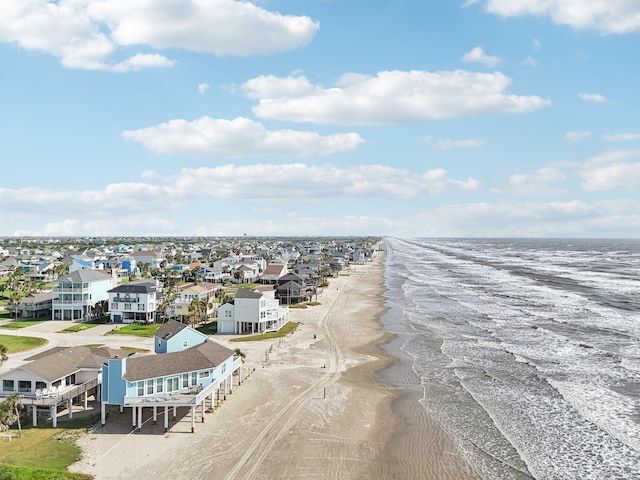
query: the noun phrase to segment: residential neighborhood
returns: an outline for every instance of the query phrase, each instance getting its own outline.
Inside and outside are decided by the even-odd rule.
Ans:
[[[254,335],[280,331],[289,321],[291,307],[316,300],[320,289],[328,285],[328,278],[339,275],[343,268],[371,260],[376,239],[338,240],[230,239],[205,240],[201,239],[118,239],[10,239],[0,241],[0,322],[51,321],[62,326],[106,324],[114,326],[159,324],[153,339],[153,352],[83,344],[45,349],[8,368],[0,366],[0,401],[17,393],[22,406],[29,409],[33,427],[44,420],[56,425],[61,414],[73,417],[74,406],[86,409],[89,400],[99,404],[101,423],[105,425],[112,410],[130,409],[132,427],[140,429],[142,418],[152,416],[154,423],[161,412],[165,429],[169,428],[170,408],[174,418],[177,407],[188,407],[193,432],[196,418],[214,410],[222,398],[240,383],[242,363],[241,354],[224,346],[215,338],[230,335]]]

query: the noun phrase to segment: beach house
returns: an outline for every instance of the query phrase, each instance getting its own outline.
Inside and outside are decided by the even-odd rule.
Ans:
[[[158,305],[162,295],[160,284],[157,280],[151,279],[146,279],[122,284],[108,291],[109,299],[109,313],[111,322],[128,324],[133,323],[153,323],[156,319],[156,313]]]
[[[239,379],[242,360],[233,351],[199,333],[190,327],[176,325],[180,323],[171,320],[158,330],[154,339],[156,354],[136,353],[121,357],[111,357],[102,367],[102,386],[101,423],[106,424],[107,406],[112,405],[131,409],[133,428],[141,429],[145,409],[152,411],[153,423],[157,421],[159,409],[163,415],[165,431],[169,428],[169,408],[175,417],[177,407],[186,407],[190,409],[191,417],[191,432],[195,427],[196,408],[200,407],[203,422],[208,403],[210,410],[214,408],[224,395],[231,393],[233,386],[233,375],[237,374]]]
[[[55,347],[27,358],[25,364],[14,368],[0,374],[0,398],[16,393],[20,395],[20,405],[32,408],[33,425],[37,426],[38,414],[49,414],[55,428],[57,425],[58,409],[62,407],[67,409],[70,419],[73,414],[73,404],[81,401],[86,409],[89,395],[99,400],[100,396],[101,372],[103,363],[112,357],[121,357],[127,355],[127,351],[115,349],[78,346],[74,347]]]
[[[275,298],[275,292],[272,287],[255,289],[241,288],[237,290],[232,301],[224,304],[218,308],[218,333],[238,334],[243,333],[261,333],[278,330],[287,323],[290,309],[286,306],[281,306]]]
[[[53,289],[52,312],[52,320],[87,320],[91,318],[92,311],[97,302],[109,299],[108,291],[115,285],[112,276],[102,271],[85,268],[73,272],[59,279]]]

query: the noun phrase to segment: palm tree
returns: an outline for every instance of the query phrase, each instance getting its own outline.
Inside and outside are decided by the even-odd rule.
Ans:
[[[0,367],[8,358],[8,354],[7,356],[8,351],[8,347],[6,345],[2,344],[0,344]]]
[[[3,402],[0,402],[0,431],[4,431],[8,430],[9,426],[17,421],[20,434],[22,434],[21,428],[19,411],[20,401],[20,395],[16,393],[13,393],[6,398]]]
[[[240,348],[236,348],[235,350],[234,348],[234,355],[241,358],[242,360],[243,363],[246,356],[245,353],[242,352]]]

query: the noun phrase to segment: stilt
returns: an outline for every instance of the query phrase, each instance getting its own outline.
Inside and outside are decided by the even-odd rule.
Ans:
[[[202,423],[204,423],[205,419],[205,407],[206,399],[203,399],[201,406],[201,411]]]
[[[153,423],[154,425],[157,424],[157,406],[153,406]]]
[[[67,402],[68,414],[68,418],[71,419],[73,418],[73,403],[72,399],[69,399]]]
[[[138,409],[137,430],[139,431],[141,430],[143,417],[143,407],[139,406],[141,407],[137,407]]]
[[[124,413],[124,405],[120,405],[120,413]]]
[[[132,424],[133,428],[136,428],[137,424],[136,419],[136,407],[134,406],[131,407],[132,417]]]
[[[33,420],[32,418],[33,426],[36,427],[37,425],[37,406],[35,405],[32,406],[32,410]]]
[[[168,406],[165,406],[164,409],[164,429],[166,433],[168,430],[168,419],[169,415],[168,410]]]
[[[57,404],[56,406],[55,404],[50,407],[50,412],[52,419],[52,424],[53,428],[57,428]]]
[[[191,433],[194,433],[195,429],[195,418],[196,408],[195,406],[191,406]]]
[[[86,390],[84,393],[83,403],[83,407],[85,411],[88,407],[88,393]]]
[[[175,406],[173,406],[173,420],[177,419],[176,418],[177,412],[177,407]]]
[[[105,402],[101,402],[101,424],[104,426],[106,423],[106,406]]]

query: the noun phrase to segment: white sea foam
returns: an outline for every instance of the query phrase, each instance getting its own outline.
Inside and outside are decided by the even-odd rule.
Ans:
[[[435,240],[409,242],[389,240],[390,251],[395,263],[403,266],[402,290],[388,292],[398,300],[416,337],[404,347],[415,359],[414,368],[425,384],[424,406],[440,419],[485,479],[520,478],[528,472],[539,479],[615,479],[640,478],[640,428],[637,417],[640,407],[640,283],[637,276],[640,264],[640,242],[626,242],[621,250],[603,242],[576,241],[571,247],[561,241]],[[447,395],[428,396],[431,389]]]

